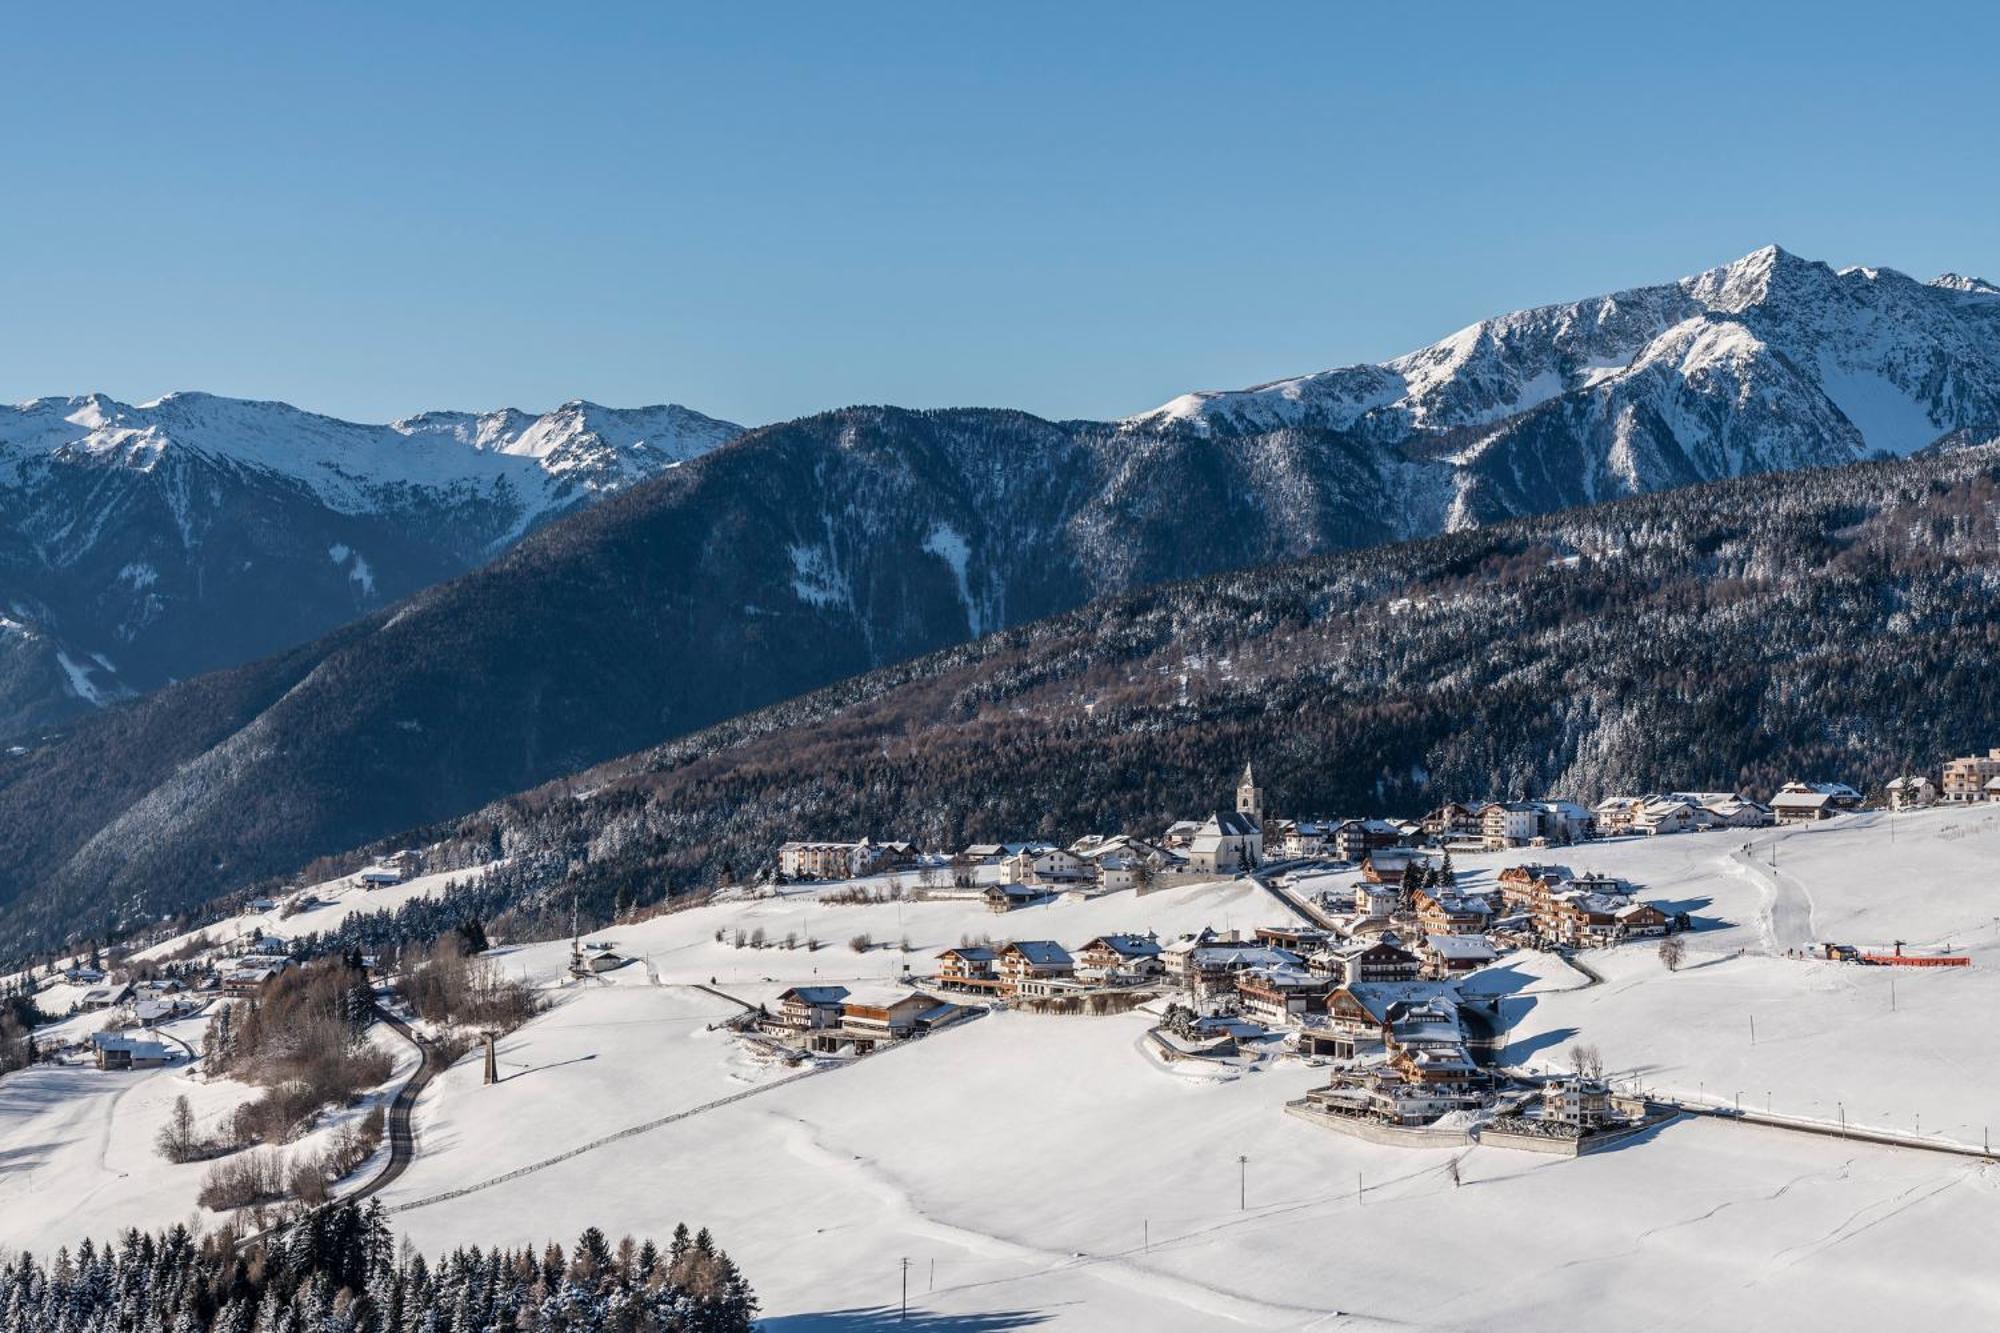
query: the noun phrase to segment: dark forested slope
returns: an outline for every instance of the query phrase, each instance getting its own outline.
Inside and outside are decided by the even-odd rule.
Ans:
[[[974,840],[1146,829],[1213,807],[1244,760],[1253,758],[1280,808],[1296,813],[1420,812],[1446,799],[1732,787],[1764,792],[1795,776],[1868,784],[1989,742],[2000,729],[2000,624],[1991,611],[2000,580],[2000,450],[1723,483],[1389,548],[1186,582],[1122,597],[837,686],[493,805],[471,819],[423,831],[466,864],[503,851],[518,858],[509,876],[521,901],[639,901],[768,866],[786,837],[911,837],[946,848]]]

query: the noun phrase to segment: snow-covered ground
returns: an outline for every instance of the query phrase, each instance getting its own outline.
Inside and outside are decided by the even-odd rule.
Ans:
[[[830,905],[822,888],[715,904],[597,933],[634,963],[590,982],[564,982],[567,941],[497,949],[497,965],[550,987],[551,1010],[499,1043],[501,1083],[484,1088],[476,1053],[436,1079],[418,1106],[418,1158],[384,1196],[398,1228],[421,1247],[567,1240],[586,1226],[662,1237],[679,1221],[711,1226],[758,1286],[772,1330],[852,1332],[892,1322],[907,1257],[912,1307],[930,1329],[1571,1328],[1581,1315],[1600,1327],[1968,1325],[2000,1306],[2000,1283],[1984,1256],[2000,1173],[1979,1161],[1717,1121],[1677,1121],[1613,1152],[1572,1161],[1483,1146],[1457,1152],[1366,1145],[1281,1113],[1326,1073],[1286,1059],[1213,1080],[1177,1076],[1139,1053],[1147,1018],[992,1014],[860,1061],[804,1074],[761,1060],[714,1024],[792,984],[890,981],[964,938],[1052,938],[1073,947],[1104,931],[1248,927],[1287,919],[1273,896],[1244,882],[1046,904],[996,917],[976,900]],[[1507,994],[1511,1062],[1554,1065],[1577,1040],[1595,1044],[1621,1079],[1783,1113],[1978,1143],[2000,1087],[2000,1046],[1988,1019],[2000,1006],[2000,809],[1851,817],[1813,828],[1630,839],[1572,851],[1454,857],[1473,885],[1510,863],[1541,859],[1630,878],[1643,898],[1690,912],[1700,924],[1676,973],[1645,943],[1583,955],[1602,984],[1548,955],[1515,955],[1478,976],[1478,987]],[[145,1156],[178,1074],[87,1076],[68,1096],[0,1080],[0,1242],[49,1248],[81,1229],[187,1217],[198,1172]],[[1815,961],[1804,947],[1821,940],[1888,946],[1969,951],[1971,969],[1892,971]],[[62,1210],[19,1218],[45,1185]],[[735,948],[729,939],[761,928],[772,948]],[[856,954],[846,941],[864,932],[878,947]]]

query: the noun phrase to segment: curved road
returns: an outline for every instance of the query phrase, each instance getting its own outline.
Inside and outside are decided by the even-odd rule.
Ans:
[[[348,1201],[361,1201],[378,1193],[396,1180],[407,1168],[414,1155],[415,1142],[411,1119],[415,1102],[439,1068],[436,1054],[409,1025],[377,1004],[376,1014],[418,1050],[421,1057],[420,1065],[397,1092],[387,1112],[386,1131],[390,1146],[390,1158],[372,1181],[344,1197]]]

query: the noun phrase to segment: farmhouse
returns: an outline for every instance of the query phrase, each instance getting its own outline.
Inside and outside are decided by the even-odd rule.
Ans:
[[[850,993],[844,986],[830,985],[795,987],[787,989],[778,996],[778,1009],[773,1021],[777,1027],[795,1031],[817,1030],[839,1025],[843,1017],[843,1006]]]
[[[111,1070],[154,1068],[166,1065],[171,1059],[169,1048],[162,1042],[125,1033],[101,1032],[91,1035],[98,1069]]]

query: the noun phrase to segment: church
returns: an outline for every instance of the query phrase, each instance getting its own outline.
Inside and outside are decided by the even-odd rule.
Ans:
[[[1188,850],[1189,861],[1195,870],[1231,874],[1254,869],[1264,863],[1264,793],[1257,784],[1252,763],[1247,763],[1237,789],[1235,810],[1213,813],[1195,833]]]

